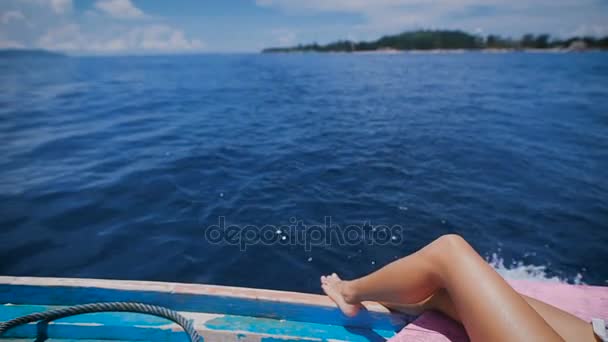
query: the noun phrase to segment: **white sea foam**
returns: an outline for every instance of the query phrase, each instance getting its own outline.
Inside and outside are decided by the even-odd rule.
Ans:
[[[546,282],[564,283],[577,284],[577,285],[584,284],[582,274],[578,273],[574,276],[569,278],[567,277],[561,277],[549,275],[547,267],[542,265],[527,265],[520,261],[514,261],[509,265],[505,265],[504,260],[495,253],[493,253],[487,260],[490,265],[502,276],[507,279],[522,280],[530,280]]]

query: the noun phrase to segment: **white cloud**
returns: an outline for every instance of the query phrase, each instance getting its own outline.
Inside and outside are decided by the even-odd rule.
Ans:
[[[18,21],[23,20],[26,18],[25,17],[21,11],[16,10],[12,10],[6,12],[2,14],[0,18],[0,22],[3,24],[8,24],[12,21]]]
[[[63,14],[68,12],[71,11],[72,7],[72,0],[49,0],[50,5],[54,12],[58,14]]]
[[[351,30],[360,35],[366,36],[398,32],[403,30],[425,28],[443,28],[462,29],[473,32],[479,27],[483,27],[485,33],[519,34],[523,31],[558,33],[566,27],[571,31],[580,25],[597,26],[600,22],[608,20],[608,12],[598,13],[598,0],[416,0],[255,0],[258,6],[275,8],[288,12],[327,12],[353,14],[359,16],[362,20],[360,24],[351,25]],[[600,30],[590,30],[594,32],[604,32]]]
[[[21,3],[30,4],[41,6],[49,7],[54,14],[65,14],[71,11],[73,7],[72,0],[20,0]]]
[[[362,0],[311,0],[307,1],[291,0],[256,0],[257,6],[276,7],[288,10],[307,10],[324,11],[347,12],[367,12],[379,9],[383,9],[414,2],[421,2],[414,0],[378,0],[374,1]]]
[[[100,32],[90,33],[85,33],[79,25],[69,24],[49,31],[40,38],[37,45],[45,49],[75,52],[113,53],[130,52],[152,52],[156,53],[177,52],[186,52],[201,51],[205,46],[199,39],[188,39],[182,31],[167,25],[150,25],[123,30],[114,30],[114,32],[106,32],[105,38],[100,38]]]
[[[421,0],[377,0],[373,1],[365,0],[256,0],[257,6],[270,7],[276,7],[291,10],[305,10],[341,12],[370,13],[384,12],[388,10],[407,10],[411,12],[416,12],[421,9],[426,8],[433,8],[439,10],[456,9],[474,5],[481,6],[501,6],[517,8],[528,8],[533,6],[554,5],[558,6],[579,5],[586,3],[593,3],[593,0],[538,0],[531,2],[528,0]]]
[[[279,45],[291,45],[295,43],[297,37],[296,33],[290,30],[286,29],[276,29],[272,31],[272,33]]]
[[[95,3],[95,7],[101,11],[115,18],[126,19],[139,18],[144,17],[144,13],[138,8],[129,0],[100,0]]]
[[[9,48],[38,48],[75,53],[106,53],[110,54],[193,52],[202,51],[206,46],[199,38],[190,36],[174,24],[169,23],[159,17],[149,16],[133,5],[130,0],[95,0],[87,7],[77,10],[73,8],[72,0],[14,0],[6,6],[0,1],[0,47]],[[145,18],[145,20],[115,20],[118,18]]]
[[[22,48],[24,48],[24,45],[19,42],[12,40],[11,40],[0,38],[0,49]]]
[[[39,38],[37,45],[41,48],[52,50],[72,51],[76,50],[80,50],[82,46],[87,42],[81,31],[79,25],[75,24],[68,24],[63,26],[49,30]]]
[[[608,36],[608,25],[590,25],[586,24],[580,26],[569,35],[572,36],[576,36],[580,37],[585,36]]]
[[[141,49],[147,50],[170,51],[177,51],[200,50],[203,46],[202,42],[196,39],[188,40],[182,31],[173,28],[165,25],[153,25],[142,28],[135,29],[130,33]]]

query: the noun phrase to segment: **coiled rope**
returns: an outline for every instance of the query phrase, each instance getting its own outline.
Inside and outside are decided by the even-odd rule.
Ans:
[[[193,327],[191,322],[175,311],[163,307],[139,303],[125,302],[110,302],[108,303],[96,303],[79,305],[31,314],[0,323],[0,336],[10,329],[25,324],[42,321],[48,322],[54,320],[62,318],[81,314],[105,312],[132,312],[152,315],[168,319],[176,323],[182,327],[189,337],[192,342],[203,342],[202,338]]]

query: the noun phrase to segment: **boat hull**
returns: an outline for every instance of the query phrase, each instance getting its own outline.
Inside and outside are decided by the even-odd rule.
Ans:
[[[346,318],[326,296],[280,291],[205,285],[175,283],[86,279],[38,278],[28,277],[0,277],[0,322],[27,314],[66,306],[97,302],[138,302],[162,306],[178,311],[187,318],[192,319],[194,326],[206,341],[318,341],[323,340],[352,341],[384,340],[393,336],[414,318],[390,312],[382,306],[372,302],[365,302],[366,311],[354,318]],[[121,313],[101,313],[83,315],[58,320],[50,323],[44,332],[50,337],[64,339],[142,340],[151,341],[186,341],[187,337],[176,324],[161,318],[139,314]],[[9,330],[6,337],[17,338],[32,338],[37,336],[39,327],[33,324]]]
[[[98,302],[138,302],[166,307],[178,311],[192,322],[205,341],[384,341],[388,339],[392,342],[407,341],[445,342],[468,341],[466,333],[461,325],[438,313],[428,312],[416,318],[389,311],[378,303],[364,302],[365,310],[352,319],[344,316],[327,296],[281,291],[206,285],[158,282],[63,278],[0,277],[0,322],[28,314],[67,306]],[[4,337],[16,341],[29,340],[45,334],[55,341],[187,341],[187,336],[177,324],[158,317],[131,313],[95,313],[61,319],[45,325],[30,324],[10,330]],[[525,281],[508,281],[519,292],[554,305],[587,321],[596,318],[608,319],[608,287]]]

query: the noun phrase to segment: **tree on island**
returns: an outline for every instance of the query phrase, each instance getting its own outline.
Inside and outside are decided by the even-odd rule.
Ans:
[[[261,52],[344,52],[371,51],[387,49],[400,50],[437,50],[466,49],[470,50],[479,49],[536,49],[559,48],[568,48],[575,42],[582,42],[586,48],[603,49],[608,49],[608,37],[597,39],[593,37],[574,37],[566,40],[554,39],[548,34],[526,34],[519,39],[504,38],[497,35],[490,35],[484,37],[457,30],[419,30],[384,36],[374,41],[364,42],[355,42],[347,40],[343,40],[323,45],[316,44],[300,45],[292,47],[267,48]]]

